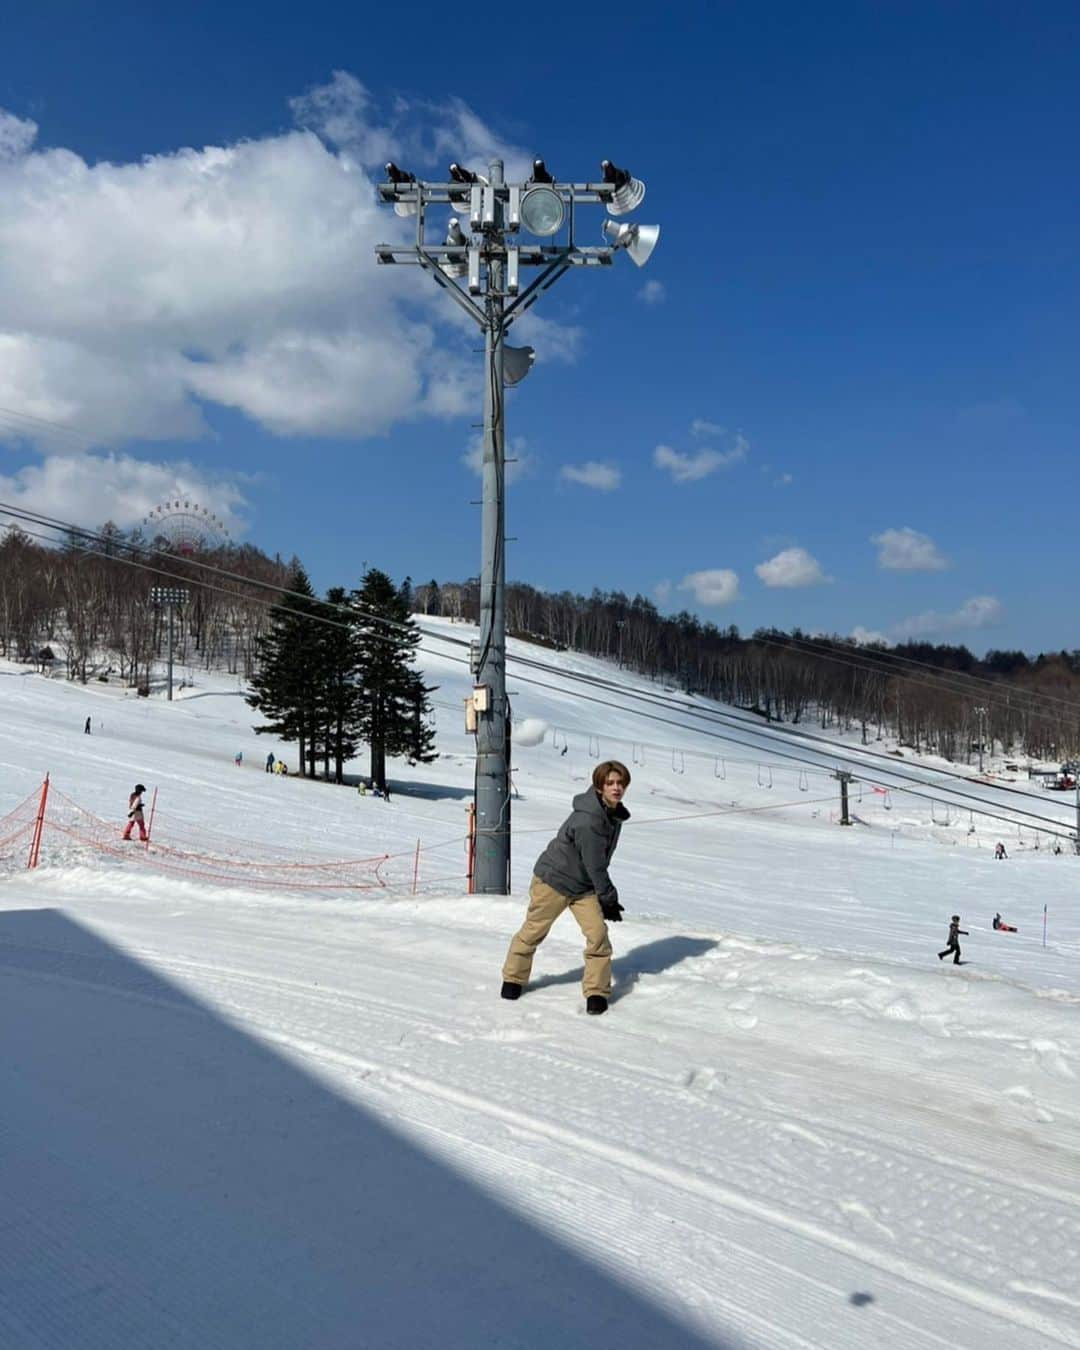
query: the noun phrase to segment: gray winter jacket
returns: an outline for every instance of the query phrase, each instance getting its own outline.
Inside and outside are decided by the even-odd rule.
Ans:
[[[605,807],[596,791],[591,788],[573,798],[573,810],[535,864],[534,872],[537,877],[558,892],[572,899],[595,893],[600,901],[617,898],[617,892],[608,875],[608,865],[618,843],[622,823],[631,815],[621,802],[611,811]]]

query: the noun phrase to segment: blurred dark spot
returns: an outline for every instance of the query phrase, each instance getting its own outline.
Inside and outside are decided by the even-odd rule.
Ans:
[[[849,1297],[849,1301],[852,1305],[860,1307],[873,1303],[875,1300],[873,1293],[855,1291]]]

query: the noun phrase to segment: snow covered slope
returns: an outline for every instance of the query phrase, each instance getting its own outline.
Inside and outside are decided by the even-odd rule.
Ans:
[[[469,681],[457,647],[425,640],[443,758],[423,770],[392,768],[393,800],[262,773],[268,742],[255,737],[236,682],[201,678],[173,705],[98,685],[82,689],[0,665],[0,817],[44,777],[85,809],[117,823],[134,780],[158,788],[157,838],[290,863],[391,853],[388,892],[238,887],[163,872],[136,844],[125,861],[69,838],[46,839],[46,867],[26,873],[22,848],[0,863],[0,1195],[0,1347],[34,1347],[521,1347],[979,1347],[1080,1346],[1080,924],[1075,897],[1080,859],[1031,849],[1032,831],[965,814],[866,790],[853,829],[837,828],[829,749],[811,754],[821,769],[785,762],[749,716],[739,746],[707,739],[686,716],[651,724],[634,715],[631,691],[656,687],[579,657],[531,654],[624,683],[626,694],[593,704],[566,680],[521,669],[510,682],[523,739],[515,751],[514,898],[464,896],[461,840],[472,766],[459,708]],[[601,756],[631,764],[630,820],[613,867],[628,919],[614,930],[616,993],[606,1018],[583,1016],[579,932],[563,919],[539,955],[533,985],[516,1005],[498,1000],[499,963],[520,917],[532,861]],[[970,930],[960,968],[936,960],[951,912]],[[991,931],[994,910],[1021,927],[1016,935]],[[422,844],[418,895],[411,885],[417,839]],[[1013,856],[992,861],[998,836]]]

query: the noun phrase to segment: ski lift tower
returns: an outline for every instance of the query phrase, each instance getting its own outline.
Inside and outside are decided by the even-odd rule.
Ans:
[[[480,633],[473,706],[476,717],[475,839],[474,890],[482,894],[510,893],[510,830],[509,715],[505,679],[505,611],[504,390],[527,376],[535,356],[532,347],[509,348],[504,341],[511,327],[547,289],[573,267],[610,267],[617,253],[624,250],[638,267],[645,265],[659,238],[660,227],[607,219],[599,230],[600,245],[578,243],[578,209],[598,204],[616,218],[636,210],[645,195],[644,183],[604,159],[599,181],[579,183],[556,180],[538,158],[526,183],[505,183],[503,161],[493,160],[484,175],[453,162],[446,182],[424,182],[391,162],[386,165],[387,180],[377,186],[380,197],[403,219],[416,218],[413,240],[375,246],[378,264],[419,264],[475,323],[484,335],[484,403]],[[447,210],[442,243],[429,243],[426,231],[432,211]]]
[[[1076,853],[1080,855],[1080,760],[1074,759],[1066,761],[1061,768],[1072,777],[1075,791],[1076,829],[1074,837],[1074,848]]]

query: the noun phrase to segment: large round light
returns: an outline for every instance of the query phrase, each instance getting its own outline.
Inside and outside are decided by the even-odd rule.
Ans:
[[[520,212],[522,225],[531,234],[542,237],[553,235],[561,228],[565,218],[565,207],[558,193],[547,187],[540,186],[532,188],[526,192],[522,198]]]

